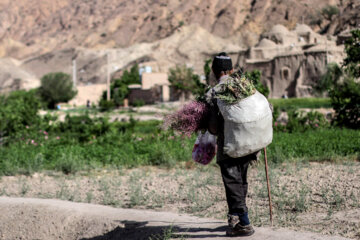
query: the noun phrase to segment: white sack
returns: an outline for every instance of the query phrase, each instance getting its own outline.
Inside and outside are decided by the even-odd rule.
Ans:
[[[224,153],[234,158],[248,155],[262,149],[271,143],[273,135],[272,122],[272,112],[265,96],[256,91],[256,93],[242,100],[235,104],[228,104],[218,99],[217,102],[219,109],[224,117]]]

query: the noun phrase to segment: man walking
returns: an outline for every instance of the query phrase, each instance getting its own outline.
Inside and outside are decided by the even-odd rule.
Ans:
[[[226,236],[249,236],[253,234],[254,230],[250,223],[248,216],[248,209],[246,205],[246,198],[248,189],[247,176],[248,167],[250,162],[257,159],[260,153],[261,152],[256,152],[249,155],[237,158],[233,158],[224,153],[224,119],[217,105],[216,99],[212,97],[211,104],[211,111],[208,128],[209,132],[217,136],[217,143],[218,147],[217,156],[217,162],[220,167],[226,193],[226,198],[228,206],[228,222],[229,228],[226,232]],[[224,53],[221,53],[214,57],[212,65],[212,70],[218,82],[221,83],[226,80],[233,71],[231,58]]]

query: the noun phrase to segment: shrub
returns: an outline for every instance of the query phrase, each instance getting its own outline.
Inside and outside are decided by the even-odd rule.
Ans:
[[[144,100],[140,99],[135,99],[137,100],[133,100],[135,101],[130,104],[135,107],[140,107],[145,105],[145,104]]]
[[[276,131],[291,132],[289,133],[296,132],[303,132],[309,130],[313,130],[330,127],[330,123],[325,119],[324,115],[318,112],[314,111],[313,111],[306,113],[296,110],[293,109],[288,111],[288,122],[285,124],[280,123],[275,121],[274,126],[274,130]]]
[[[355,77],[356,78],[360,78],[360,29],[356,29],[351,31],[351,33],[352,37],[346,40],[345,45],[345,51],[347,55],[347,56],[344,60],[344,66],[350,75]]]
[[[360,129],[360,83],[355,81],[353,77],[349,76],[346,76],[343,82],[336,87],[329,91],[329,94],[331,98],[332,105],[336,113],[335,118],[335,122],[337,125],[344,126],[356,129]]]
[[[255,70],[250,72],[245,72],[245,76],[250,80],[251,80],[256,89],[266,97],[268,97],[268,96],[270,92],[269,88],[262,83],[261,80],[261,73],[259,70]]]
[[[35,125],[39,125],[41,121],[41,117],[37,114],[41,104],[40,100],[35,90],[30,91],[15,91],[11,93],[7,96],[0,96],[0,139],[5,136],[9,136],[14,134],[25,129],[30,126]]]
[[[62,102],[67,102],[73,98],[77,93],[73,86],[73,84],[71,80],[70,75],[60,72],[51,73],[44,75],[41,79],[41,87],[39,88],[39,92],[44,101],[47,102],[48,108],[54,109],[57,103]]]
[[[76,139],[80,142],[85,142],[102,135],[106,133],[110,130],[110,123],[104,118],[91,118],[87,115],[73,116],[67,115],[64,122],[60,122],[56,130],[60,133],[66,134],[71,139]]]
[[[110,88],[110,97],[111,101],[107,101],[107,91],[104,91],[101,99],[99,103],[100,107],[103,111],[105,110],[109,110],[115,107],[122,106],[123,104],[124,99],[128,96],[129,92],[128,85],[131,84],[141,84],[138,65],[136,63],[135,65],[131,67],[130,72],[126,69],[120,79],[115,79],[111,85]]]
[[[180,91],[186,96],[187,96],[191,93],[198,96],[202,96],[205,94],[206,86],[205,84],[201,83],[200,78],[198,75],[193,73],[193,69],[189,68],[184,65],[180,66],[178,65],[174,68],[170,68],[170,73],[168,79],[172,86],[176,89]]]
[[[340,79],[343,73],[343,72],[340,66],[335,63],[331,63],[327,65],[327,70],[325,74],[321,77],[319,82],[317,82],[313,89],[316,93],[322,93],[326,91],[328,91],[327,92],[335,87]]]
[[[331,99],[331,103],[335,111],[335,123],[338,125],[358,129],[360,128],[360,83],[358,78],[360,78],[360,30],[353,30],[351,33],[352,37],[345,42],[345,50],[347,54],[346,58],[344,59],[344,63],[341,69],[336,65],[330,65],[326,74],[322,78],[319,85],[326,87]]]
[[[330,21],[331,21],[333,16],[338,14],[339,13],[339,9],[335,6],[331,5],[328,5],[323,8],[322,7],[321,13],[324,17],[326,19]]]

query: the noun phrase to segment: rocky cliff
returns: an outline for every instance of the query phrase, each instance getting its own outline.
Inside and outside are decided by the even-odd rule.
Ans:
[[[75,47],[96,48],[118,48],[127,47],[136,43],[151,42],[171,36],[183,25],[198,25],[214,35],[224,38],[231,38],[237,44],[244,46],[255,44],[258,35],[273,25],[279,23],[291,28],[298,22],[303,21],[308,24],[312,24],[312,16],[323,7],[329,4],[334,5],[339,5],[341,0],[319,0],[315,1],[305,0],[194,0],[144,0],[126,1],[104,0],[0,0],[0,56],[14,57],[20,59],[56,50]]]
[[[104,83],[107,69],[107,56],[109,54],[110,70],[115,77],[124,69],[135,63],[144,63],[153,67],[155,71],[165,72],[177,64],[185,64],[193,67],[196,73],[202,74],[203,61],[220,51],[227,51],[235,58],[234,62],[245,63],[246,58],[251,58],[260,52],[253,51],[243,55],[248,48],[256,45],[260,39],[265,37],[273,26],[280,23],[289,29],[294,29],[299,22],[308,23],[313,30],[337,34],[350,27],[356,27],[359,23],[359,1],[321,0],[316,1],[304,0],[209,0],[205,1],[197,0],[149,0],[145,1],[85,0],[0,0],[0,57],[7,58],[0,61],[6,62],[0,70],[0,89],[14,89],[34,86],[38,84],[38,79],[48,72],[60,71],[71,73],[72,60],[76,59],[79,84]],[[314,21],[314,16],[318,16],[322,8],[328,5],[338,6],[340,13],[329,20],[323,19],[321,23]],[[283,92],[291,83],[280,83],[278,79],[268,76],[266,81],[273,86],[283,86],[280,90],[272,87],[273,92]],[[262,56],[264,58],[278,51],[279,46],[275,46],[272,50],[267,49]],[[292,38],[279,39],[275,36],[274,41],[291,45]],[[289,93],[299,91],[292,88]],[[34,84],[30,84],[35,77]]]

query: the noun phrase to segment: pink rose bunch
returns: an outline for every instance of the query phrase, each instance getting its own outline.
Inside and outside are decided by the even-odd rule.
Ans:
[[[209,112],[208,106],[204,103],[195,101],[193,101],[183,106],[183,108],[172,114],[166,116],[164,120],[164,124],[165,128],[170,128],[185,135],[189,136],[194,133],[200,130],[206,129],[206,122],[207,116]]]

